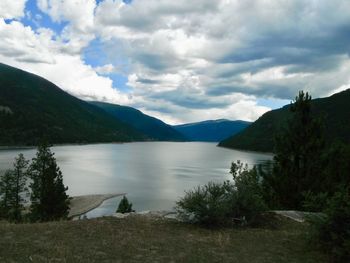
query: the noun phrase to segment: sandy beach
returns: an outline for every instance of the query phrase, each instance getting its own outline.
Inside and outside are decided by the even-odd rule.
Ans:
[[[99,206],[106,200],[114,197],[121,196],[125,195],[125,193],[120,193],[118,194],[109,194],[89,195],[85,195],[72,197],[70,205],[70,211],[68,217],[71,218],[84,214],[98,207]]]

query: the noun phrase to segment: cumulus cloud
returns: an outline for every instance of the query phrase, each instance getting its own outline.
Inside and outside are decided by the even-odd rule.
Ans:
[[[23,16],[24,16],[24,12],[25,4],[27,0],[1,0],[0,3],[0,18],[7,19],[12,19],[19,18]]]
[[[50,64],[55,63],[54,53],[57,48],[56,44],[51,40],[54,33],[48,29],[41,29],[37,31],[39,32],[35,32],[28,26],[24,26],[21,22],[13,21],[8,24],[2,19],[0,19],[0,51],[2,55],[10,57],[15,60],[19,62],[23,62],[42,63]]]
[[[88,45],[90,41],[94,39],[94,12],[96,5],[96,0],[90,0],[37,0],[37,5],[40,10],[50,16],[50,17],[54,22],[59,23],[67,22],[68,23],[59,37],[65,44],[61,46],[61,51],[65,53],[78,54]]]
[[[326,96],[334,91],[347,87],[350,79],[346,73],[350,68],[349,62],[350,24],[350,2],[345,0],[330,1],[258,1],[254,0],[244,1],[232,0],[210,1],[176,1],[176,3],[167,1],[135,1],[129,6],[118,0],[105,0],[97,7],[95,21],[102,39],[111,42],[118,40],[118,44],[122,43],[127,56],[131,62],[132,73],[129,77],[129,85],[135,89],[135,93],[150,101],[162,99],[173,105],[199,112],[204,108],[214,116],[218,108],[233,113],[227,110],[239,93],[258,98],[292,99],[299,89],[309,90],[315,97]],[[260,114],[265,110],[245,98],[241,98],[241,102]],[[241,119],[254,119],[257,115],[242,111]],[[152,106],[148,104],[147,109],[152,110]]]
[[[41,11],[48,14],[51,17],[53,21],[58,22],[68,21],[75,28],[85,32],[91,30],[93,26],[94,22],[94,10],[96,6],[96,0],[73,0],[37,0],[37,4]]]
[[[62,52],[62,48],[65,44],[55,38],[55,34],[52,30],[45,28],[40,28],[35,31],[30,26],[24,26],[21,22],[15,21],[7,23],[2,19],[0,19],[0,39],[3,39],[0,43],[0,62],[5,63],[39,75],[49,80],[71,94],[86,100],[110,101],[115,103],[128,104],[130,100],[128,96],[119,92],[114,88],[112,79],[98,75],[95,70],[90,66],[85,64],[80,55],[66,53]]]
[[[126,3],[120,0],[37,0],[38,8],[50,17],[54,23],[66,23],[64,29],[58,34],[47,29],[34,30],[20,22],[0,23],[0,53],[3,58],[49,78],[66,90],[82,98],[96,99],[134,106],[173,123],[219,118],[254,120],[270,108],[257,104],[260,98],[267,100],[291,100],[300,89],[309,90],[314,97],[326,96],[349,87],[350,19],[350,2],[346,0],[327,1],[281,0],[262,1],[254,0],[241,1],[237,0],[179,0],[175,1],[161,0],[137,0]],[[101,56],[109,56],[107,60],[93,67],[85,63],[83,52],[93,40],[99,41],[103,47]],[[126,84],[132,89],[126,94],[118,91],[109,77],[113,73],[123,74],[128,80]],[[23,9],[16,16],[12,8],[6,8],[11,17],[21,16]],[[120,64],[128,64],[122,70]]]

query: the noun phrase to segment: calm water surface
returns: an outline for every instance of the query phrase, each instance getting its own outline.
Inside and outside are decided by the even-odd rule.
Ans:
[[[229,171],[232,161],[240,160],[252,166],[261,162],[272,159],[272,155],[259,153],[239,151],[216,147],[215,143],[188,142],[184,143],[166,142],[141,142],[139,143],[83,145],[75,146],[56,146],[51,148],[64,175],[64,182],[69,188],[68,192],[70,196],[93,194],[126,193],[128,198],[133,204],[133,208],[138,211],[147,210],[169,210],[173,208],[176,200],[183,195],[185,190],[189,190],[198,185],[213,181],[220,182],[231,178]],[[30,160],[35,154],[36,150],[32,149],[24,149],[22,150],[0,150],[0,169],[4,170],[11,167],[14,158],[21,152]],[[88,217],[106,215],[115,211],[119,198],[106,200],[102,206],[88,213]]]

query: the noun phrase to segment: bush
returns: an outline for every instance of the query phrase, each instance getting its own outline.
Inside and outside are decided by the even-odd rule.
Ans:
[[[231,213],[234,218],[243,219],[248,223],[254,220],[255,216],[268,208],[264,200],[264,192],[262,184],[262,179],[259,175],[256,166],[249,170],[247,165],[243,165],[240,161],[235,162],[237,163],[232,163],[230,172],[233,176],[234,184],[234,191],[232,192],[233,196],[231,205],[232,205]]]
[[[207,225],[219,225],[223,224],[227,222],[229,217],[231,205],[230,203],[231,199],[232,186],[228,182],[222,183],[217,183],[209,182],[208,184],[203,186],[199,186],[193,190],[186,192],[185,196],[179,200],[176,204],[176,209],[180,217],[184,220],[193,223],[197,223]]]
[[[303,207],[305,211],[314,212],[318,212],[322,211],[327,207],[327,203],[329,199],[329,194],[328,192],[324,192],[318,193],[316,194],[310,191],[308,191],[302,196],[304,196]]]
[[[134,212],[136,211],[132,209],[132,203],[129,203],[128,199],[124,196],[123,197],[119,204],[118,208],[116,212],[119,213],[127,213]]]
[[[255,166],[251,171],[239,161],[236,163],[232,163],[231,170],[231,174],[233,175],[234,183],[227,181],[223,183],[216,183],[210,182],[202,187],[198,187],[193,190],[186,192],[185,196],[176,203],[176,209],[180,217],[186,221],[193,223],[203,224],[208,226],[223,225],[233,222],[238,222],[242,224],[250,223],[258,213],[265,210],[266,206],[263,200],[262,189],[259,177]]]
[[[326,216],[312,219],[314,230],[313,240],[324,250],[330,253],[334,262],[350,262],[350,188],[343,188],[343,189],[335,193],[333,197],[327,202],[327,207],[324,212],[325,212]]]

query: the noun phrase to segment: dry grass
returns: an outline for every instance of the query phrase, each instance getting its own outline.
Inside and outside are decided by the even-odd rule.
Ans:
[[[89,220],[32,224],[15,224],[0,223],[0,262],[238,262],[242,263],[249,262],[290,262],[326,262],[325,257],[319,253],[309,250],[304,240],[304,234],[308,229],[307,225],[293,222],[286,219],[280,219],[274,223],[275,227],[234,229],[230,228],[220,229],[209,229],[163,219],[158,219],[135,216],[124,219],[104,218]]]

